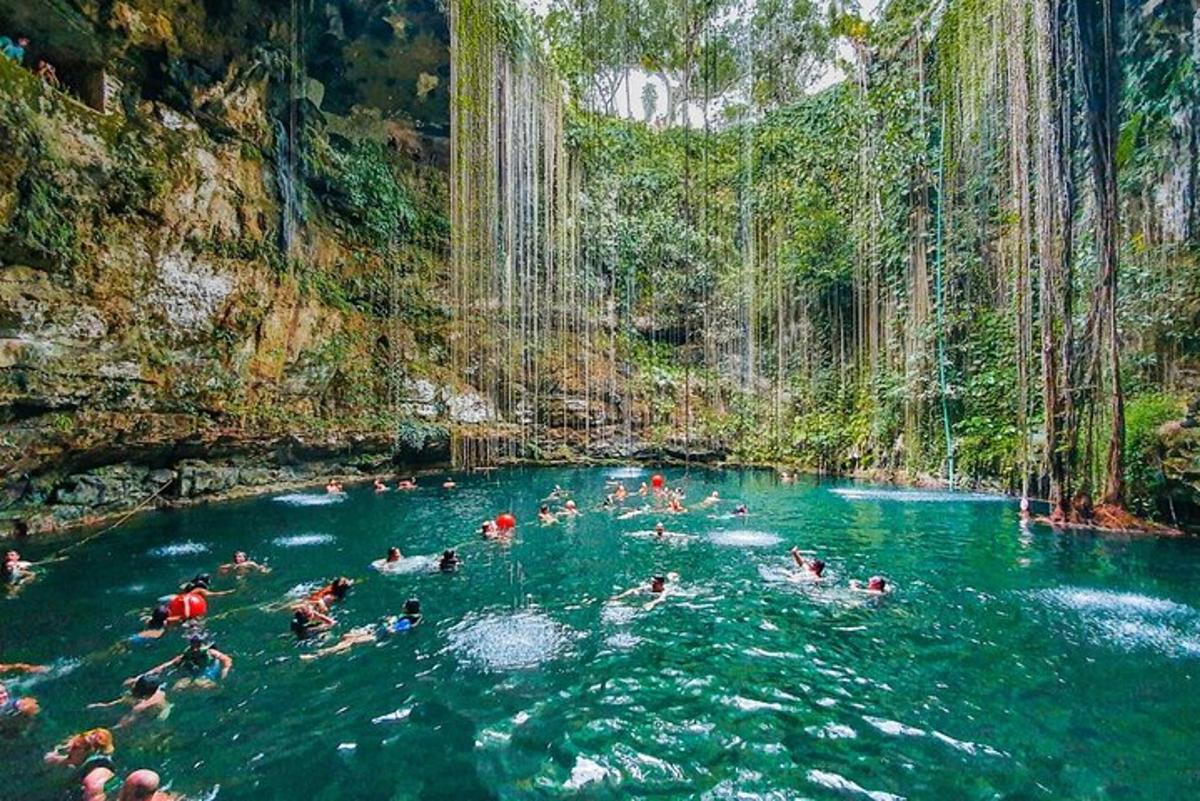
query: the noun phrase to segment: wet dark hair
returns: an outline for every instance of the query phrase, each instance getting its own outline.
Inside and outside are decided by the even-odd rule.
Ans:
[[[166,623],[169,617],[169,608],[165,605],[158,605],[152,612],[146,623],[147,629],[162,629],[166,627]]]
[[[394,553],[398,558],[400,555],[400,549],[394,546],[388,548],[387,555],[388,558],[391,558]]]
[[[193,634],[189,639],[189,645],[192,646],[201,645],[205,644],[205,638],[198,634]]]
[[[134,698],[143,699],[148,698],[155,694],[161,686],[162,682],[159,678],[147,675],[142,675],[137,678],[131,690],[131,694]]]
[[[404,605],[404,613],[408,615],[413,615],[420,614],[421,608],[419,599],[415,598],[409,598]]]
[[[209,574],[203,573],[195,576],[189,581],[182,585],[181,590],[187,592],[197,589],[208,589],[210,584],[211,578]]]
[[[456,558],[456,553],[454,549],[445,549],[442,555],[442,559],[445,560]]]
[[[306,609],[301,608],[294,612],[293,619],[290,625],[291,630],[299,638],[307,637],[309,633],[309,625],[312,620],[312,614]]]
[[[816,559],[809,562],[809,568],[816,576],[820,577],[824,570],[826,563],[822,560]]]
[[[657,583],[666,583],[666,577],[662,575],[654,575],[652,578],[652,582]]]
[[[331,583],[330,590],[335,598],[339,600],[343,599],[348,592],[351,585],[350,579],[344,577],[340,577]]]
[[[540,508],[540,512],[543,513],[548,513],[549,509],[548,505],[542,505]]]

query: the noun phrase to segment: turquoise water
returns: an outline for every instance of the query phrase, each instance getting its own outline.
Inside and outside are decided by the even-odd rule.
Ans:
[[[163,661],[183,647],[178,631],[147,647],[119,646],[154,600],[197,571],[212,571],[239,547],[272,566],[270,575],[215,579],[214,589],[236,588],[234,595],[212,599],[208,630],[236,665],[220,690],[173,692],[171,716],[116,732],[121,772],[151,766],[188,796],[233,799],[716,798],[1167,798],[1200,789],[1195,757],[1199,752],[1200,544],[1187,540],[1126,540],[1021,528],[1010,502],[807,482],[783,486],[768,472],[692,473],[685,483],[690,504],[716,488],[726,500],[718,509],[663,517],[669,529],[689,535],[660,542],[645,536],[659,515],[620,520],[598,507],[607,470],[528,469],[460,477],[460,489],[379,494],[353,487],[344,501],[331,503],[319,493],[252,500],[142,517],[73,551],[13,599],[0,599],[0,660],[52,663],[49,676],[12,682],[40,699],[44,714],[29,730],[0,735],[0,800],[31,801],[63,796],[64,777],[40,764],[40,754],[73,730],[116,723],[119,710],[84,710],[85,703],[117,697],[122,679]],[[288,633],[288,612],[264,609],[298,587],[340,574],[362,579],[336,612],[340,630],[376,621],[414,595],[421,599],[427,622],[411,633],[308,663]],[[408,555],[430,555],[457,543],[466,562],[460,572],[380,575],[367,566],[394,543]],[[676,593],[648,613],[636,602],[608,603],[615,593],[666,570],[682,574]],[[538,503],[557,484],[571,488],[585,514],[571,524],[543,527],[533,522]],[[787,548],[794,544],[826,559],[828,581],[817,585],[789,580]],[[483,541],[475,533],[481,520],[511,506],[522,522],[512,545]],[[885,574],[898,589],[881,599],[847,591],[847,578]],[[35,560],[58,546],[32,542],[22,550]],[[747,520],[728,517],[735,499],[749,504]]]

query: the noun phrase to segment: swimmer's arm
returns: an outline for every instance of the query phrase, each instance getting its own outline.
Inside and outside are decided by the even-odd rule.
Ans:
[[[183,658],[181,654],[166,662],[132,678],[126,680],[126,685],[132,685],[140,676],[155,675],[179,664]]]
[[[229,595],[233,594],[236,590],[230,589],[231,590],[219,591],[205,590],[203,593],[205,597],[216,597]]]
[[[49,666],[37,665],[29,663],[17,662],[19,663],[0,664],[0,673],[11,672],[36,673],[44,673],[49,671]]]
[[[88,704],[86,708],[91,709],[108,708],[122,704],[125,700],[125,696],[121,697],[108,702],[97,702]]]
[[[641,586],[635,586],[624,591],[614,596],[609,600],[614,601],[618,601],[636,593],[641,592],[644,588]]]
[[[643,605],[643,610],[647,611],[651,610],[664,601],[668,593],[664,590],[663,592],[658,594],[655,598]]]
[[[210,648],[209,652],[221,665],[221,671],[220,678],[225,679],[228,675],[233,665],[233,661],[231,657],[215,649]]]

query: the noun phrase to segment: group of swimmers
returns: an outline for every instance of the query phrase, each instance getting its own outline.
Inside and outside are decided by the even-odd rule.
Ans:
[[[182,652],[156,666],[123,682],[127,691],[114,700],[89,704],[88,709],[128,707],[113,729],[126,729],[144,718],[165,717],[171,708],[166,691],[214,688],[230,674],[234,658],[216,648],[201,629],[193,629]],[[292,612],[290,629],[298,641],[320,645],[298,657],[305,662],[346,652],[360,645],[378,643],[419,626],[423,620],[420,599],[408,598],[399,614],[390,614],[373,623],[354,627],[333,641],[330,635],[338,624],[331,609],[346,598],[354,582],[343,575],[315,589],[302,599],[283,604]],[[160,789],[160,778],[153,770],[135,770],[122,779],[118,777],[112,757],[114,750],[112,730],[98,727],[70,737],[46,754],[46,763],[69,767],[85,801],[171,801],[175,796]],[[172,626],[197,621],[208,613],[208,599],[235,592],[212,590],[210,575],[200,573],[178,587],[179,591],[153,609],[143,630],[129,639],[135,643],[150,643],[159,638]],[[610,602],[617,603],[636,596],[650,596],[641,608],[648,611],[664,602],[680,579],[678,572],[652,574],[648,581],[611,596]],[[658,475],[650,486],[643,482],[635,495],[653,498],[653,504],[635,512],[640,513],[657,509],[671,513],[685,513],[683,489],[667,487]],[[546,526],[582,514],[565,489],[558,486],[540,505],[537,519]],[[12,694],[0,681],[0,717],[32,718],[41,711],[37,698]],[[237,551],[231,561],[218,567],[219,574],[240,576],[270,572],[270,568]],[[480,533],[487,539],[510,538],[517,521],[509,511],[481,524]],[[799,576],[816,581],[824,578],[825,561],[806,557],[794,546],[789,552]],[[8,582],[33,575],[33,566],[13,550],[5,554],[1,576]],[[613,511],[633,495],[619,482],[611,482],[601,508]],[[852,590],[881,594],[892,590],[885,578],[875,575],[865,582],[851,580]],[[447,548],[434,562],[441,572],[455,572],[463,563],[455,548]],[[373,566],[385,573],[405,558],[395,545]],[[45,667],[23,663],[0,664],[0,675],[7,672],[44,673]],[[696,505],[708,510],[722,502],[715,490]],[[654,527],[654,537],[688,536],[669,533],[661,520]],[[416,478],[400,480],[396,489],[416,489]],[[736,518],[748,515],[746,504],[738,503],[732,512]],[[331,480],[325,489],[331,493],[344,491],[339,481]],[[376,478],[375,491],[388,491],[388,486]],[[442,488],[454,489],[454,481],[447,479]],[[174,682],[168,686],[166,675],[174,674]],[[552,511],[550,502],[562,502]]]

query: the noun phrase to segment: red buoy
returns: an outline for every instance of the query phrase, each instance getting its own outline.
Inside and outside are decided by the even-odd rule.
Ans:
[[[207,612],[207,600],[201,593],[190,592],[174,595],[168,605],[168,609],[170,617],[178,617],[186,620],[204,616]]]
[[[498,529],[503,530],[509,530],[516,527],[517,523],[515,516],[510,513],[506,512],[498,515],[495,521]]]
[[[657,489],[661,489],[664,485],[664,477],[660,474],[654,474],[651,479],[651,483],[653,488]]]

